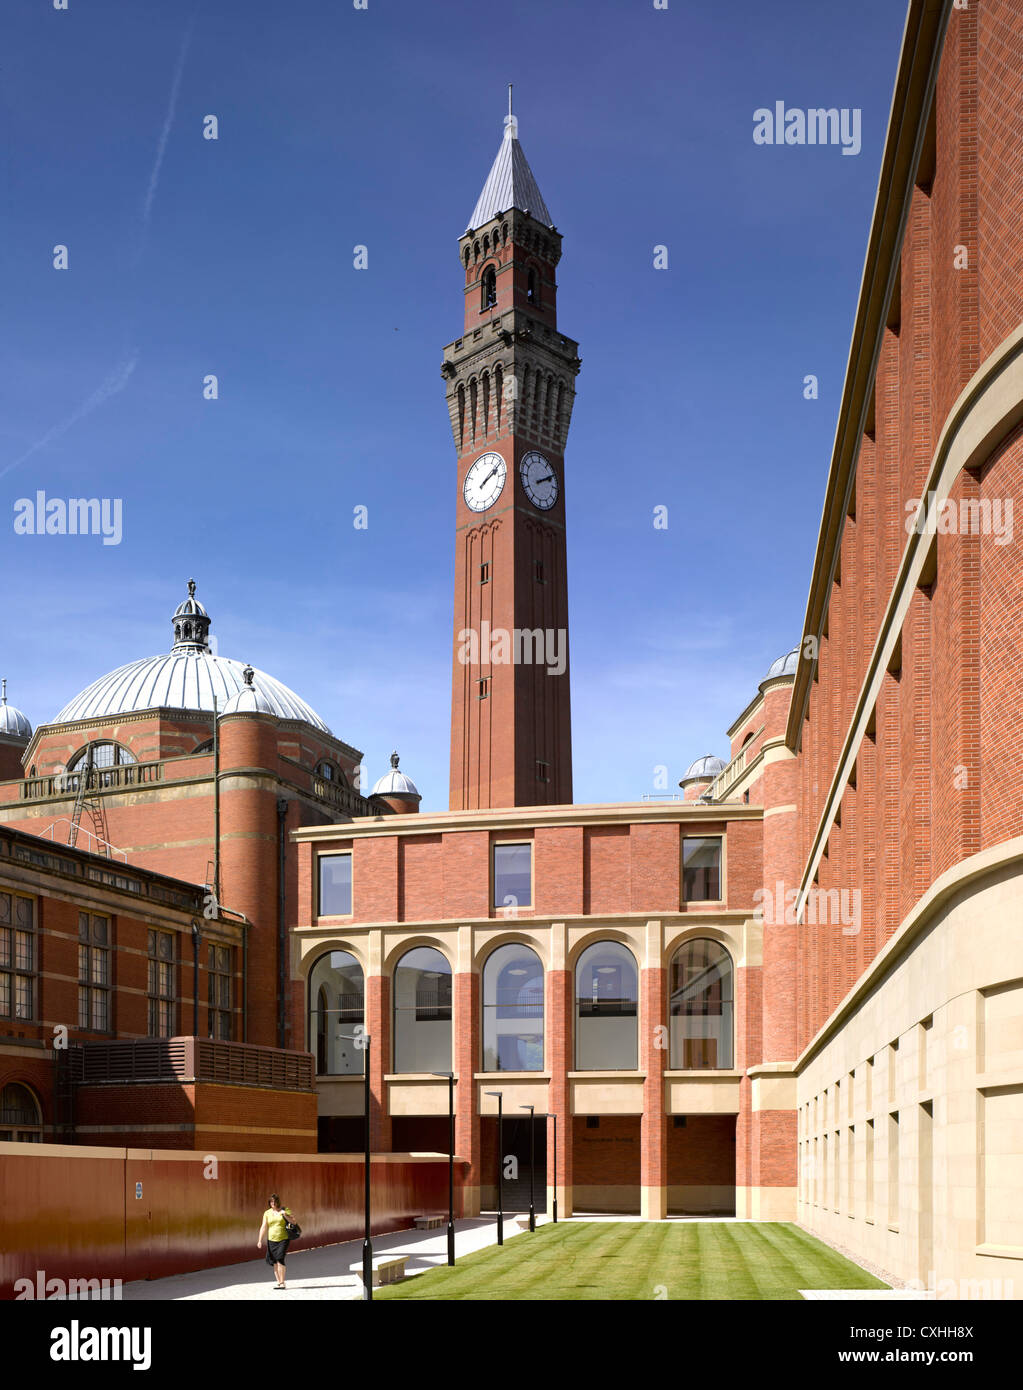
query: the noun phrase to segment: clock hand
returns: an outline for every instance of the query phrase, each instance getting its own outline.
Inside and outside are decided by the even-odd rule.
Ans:
[[[498,466],[495,466],[479,484],[480,488],[484,487],[489,480],[498,472]]]
[[[537,484],[553,480],[554,476],[553,474],[549,474],[544,477],[533,480]]]

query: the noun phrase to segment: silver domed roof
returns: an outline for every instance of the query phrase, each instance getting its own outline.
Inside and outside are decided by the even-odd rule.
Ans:
[[[420,795],[414,783],[403,773],[398,770],[399,756],[396,752],[392,752],[390,760],[391,764],[390,771],[380,778],[373,786],[371,795],[394,796],[400,798],[418,798]]]
[[[27,740],[31,739],[32,733],[32,728],[29,720],[21,710],[8,703],[6,692],[7,681],[5,677],[2,681],[2,696],[0,696],[0,735]]]
[[[255,698],[245,676],[246,664],[214,654],[205,641],[210,621],[205,609],[194,600],[194,581],[189,581],[190,598],[195,605],[183,614],[188,600],[174,614],[176,641],[169,653],[131,662],[96,680],[60,710],[53,723],[65,723],[161,707],[213,712],[215,696],[218,710],[224,712],[234,697],[250,691],[248,698]],[[279,718],[302,721],[330,735],[330,729],[314,710],[287,686],[261,670],[253,670],[253,681],[258,688],[259,710]]]
[[[799,644],[790,651],[773,662],[763,680],[767,680],[783,676],[794,675],[797,667],[800,649]]]
[[[705,755],[692,763],[685,774],[683,780],[699,777],[714,778],[725,768],[726,764],[721,758],[714,755]]]
[[[276,712],[270,699],[254,682],[255,672],[251,665],[246,665],[243,671],[243,686],[229,699],[220,712],[222,716],[237,713],[262,713],[274,715]]]

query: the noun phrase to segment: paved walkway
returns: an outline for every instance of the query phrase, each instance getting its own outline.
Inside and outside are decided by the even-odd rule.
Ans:
[[[351,1272],[353,1266],[361,1266],[362,1239],[305,1250],[300,1248],[289,1254],[287,1288],[283,1293],[276,1289],[273,1272],[254,1248],[252,1262],[224,1266],[150,1281],[131,1282],[123,1286],[122,1301],[271,1299],[280,1302],[286,1300],[354,1300],[362,1298],[362,1280]],[[409,1230],[373,1238],[374,1256],[389,1253],[409,1255],[406,1273],[416,1273],[447,1263],[447,1226],[424,1232]],[[456,1220],[456,1258],[496,1243],[496,1221],[490,1218]],[[519,1231],[506,1219],[505,1238]]]

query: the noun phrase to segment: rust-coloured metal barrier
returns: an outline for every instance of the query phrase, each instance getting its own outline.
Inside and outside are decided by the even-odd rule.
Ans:
[[[255,1241],[269,1194],[275,1191],[297,1212],[303,1231],[298,1250],[362,1236],[363,1161],[360,1155],[220,1154],[0,1142],[0,1205],[5,1213],[0,1244],[0,1299],[16,1298],[15,1281],[27,1278],[38,1288],[49,1278],[144,1280],[256,1258]],[[376,1153],[372,1166],[374,1234],[403,1229],[417,1216],[447,1209],[447,1156]],[[466,1165],[456,1159],[456,1185],[461,1186]]]

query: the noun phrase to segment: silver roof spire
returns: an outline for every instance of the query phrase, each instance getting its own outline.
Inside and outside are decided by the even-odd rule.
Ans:
[[[518,121],[512,110],[512,84],[508,84],[508,114],[504,119],[504,138],[468,224],[469,229],[478,228],[501,213],[513,208],[526,212],[544,225],[553,226],[553,222],[518,139]]]

